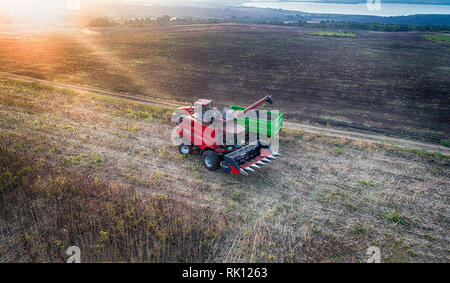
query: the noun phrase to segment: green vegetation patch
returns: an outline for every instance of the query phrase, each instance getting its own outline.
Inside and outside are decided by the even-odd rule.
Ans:
[[[398,212],[394,209],[389,212],[386,212],[384,215],[388,220],[396,224],[401,224],[407,226],[408,226],[408,223],[406,219]]]
[[[389,32],[410,31],[428,31],[432,32],[447,31],[449,30],[448,26],[430,25],[415,25],[397,24],[375,23],[346,22],[322,21],[318,23],[310,23],[306,21],[302,21],[292,24],[284,24],[287,25],[291,25],[307,27],[315,28],[330,29],[349,29],[368,30]]]
[[[73,165],[79,165],[90,164],[97,165],[102,163],[106,160],[105,159],[95,153],[91,153],[87,154],[79,154],[75,156],[71,156],[65,157],[64,161],[68,164]]]
[[[425,38],[431,41],[438,42],[450,42],[450,34],[427,34],[422,36]]]
[[[446,147],[450,147],[450,140],[446,139],[440,141],[441,145],[445,146]]]
[[[359,34],[358,33],[350,32],[335,32],[322,31],[318,32],[307,32],[304,34],[318,36],[338,37],[344,37],[355,38],[359,36]]]
[[[369,179],[362,179],[358,181],[360,182],[359,183],[366,186],[376,187],[379,185],[377,184],[371,180]]]

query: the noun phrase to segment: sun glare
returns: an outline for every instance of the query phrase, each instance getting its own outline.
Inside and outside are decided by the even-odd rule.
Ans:
[[[48,22],[56,22],[62,18],[63,14],[72,11],[76,11],[81,9],[81,0],[17,0],[13,1],[0,1],[0,13],[5,14],[12,16],[17,19],[26,20],[36,20]]]

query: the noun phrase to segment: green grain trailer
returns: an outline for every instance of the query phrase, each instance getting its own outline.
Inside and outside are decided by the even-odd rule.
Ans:
[[[243,126],[248,127],[250,133],[253,133],[265,135],[269,137],[274,136],[278,134],[282,127],[283,119],[283,113],[261,110],[253,110],[256,112],[250,112],[235,119],[239,124]],[[236,106],[231,106],[230,109],[234,110],[243,111],[246,107]],[[264,111],[264,114],[260,113]],[[267,119],[262,118],[266,117]]]

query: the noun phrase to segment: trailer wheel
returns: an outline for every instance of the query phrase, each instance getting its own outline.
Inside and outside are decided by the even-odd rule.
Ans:
[[[186,155],[191,153],[192,151],[192,145],[188,145],[183,144],[179,145],[179,152],[182,154],[186,154]]]
[[[220,163],[219,156],[212,150],[208,150],[204,152],[202,156],[204,165],[208,170],[212,170],[214,171],[219,169],[220,167]]]

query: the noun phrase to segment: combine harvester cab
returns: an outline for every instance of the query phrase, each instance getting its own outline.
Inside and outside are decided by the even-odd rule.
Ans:
[[[198,150],[202,156],[205,167],[210,170],[222,169],[222,171],[234,174],[248,174],[275,160],[280,154],[272,150],[268,143],[259,137],[273,137],[277,135],[282,127],[283,114],[260,110],[254,110],[260,105],[266,102],[273,104],[271,96],[266,96],[247,108],[237,106],[233,106],[227,111],[221,112],[212,106],[211,101],[203,99],[197,101],[193,106],[181,107],[177,109],[176,117],[177,125],[177,133],[182,141],[179,148],[181,154],[190,154],[194,150]]]

